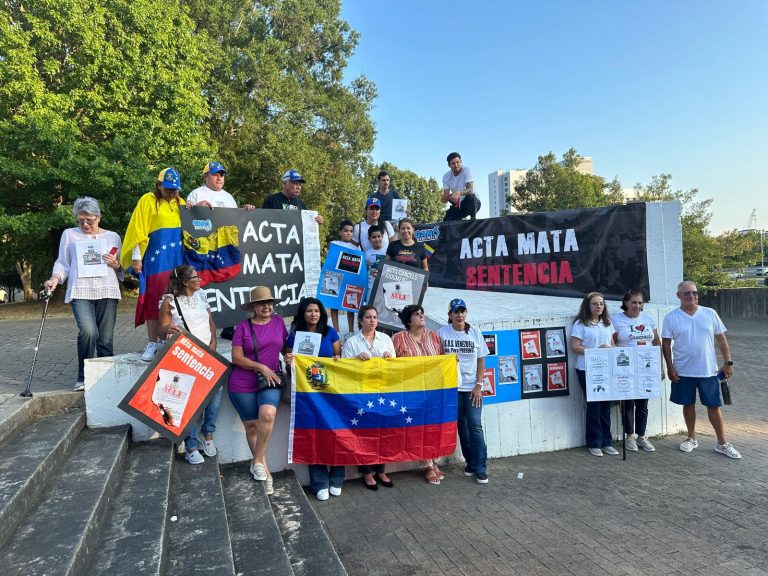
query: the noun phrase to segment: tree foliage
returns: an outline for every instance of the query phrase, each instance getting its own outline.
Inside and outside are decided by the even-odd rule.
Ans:
[[[535,212],[603,206],[622,203],[621,186],[617,179],[609,181],[600,176],[580,173],[577,169],[583,157],[579,156],[575,149],[571,148],[562,156],[562,161],[558,162],[553,152],[539,157],[536,166],[528,171],[524,179],[514,187],[515,193],[507,196],[507,202],[522,212]]]

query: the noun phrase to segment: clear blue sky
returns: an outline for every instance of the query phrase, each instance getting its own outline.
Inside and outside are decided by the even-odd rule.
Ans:
[[[342,17],[361,34],[359,45],[348,65],[347,78],[363,73],[377,84],[379,95],[372,115],[378,131],[373,158],[441,180],[448,151],[457,150],[472,169],[487,214],[487,174],[499,168],[531,168],[539,155],[552,151],[559,157],[570,147],[593,158],[595,173],[610,179],[617,176],[624,188],[649,181],[652,175],[670,172],[674,189],[699,188],[699,199],[713,198],[711,233],[746,227],[751,210],[758,209],[758,227],[768,228],[768,2],[760,0],[595,1],[551,0],[457,2],[453,0],[390,0],[386,2],[342,0]]]

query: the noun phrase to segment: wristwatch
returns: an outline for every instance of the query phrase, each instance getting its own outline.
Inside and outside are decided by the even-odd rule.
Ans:
[[[735,363],[731,360],[730,360],[726,362],[726,365],[729,366],[733,366],[734,364]]]

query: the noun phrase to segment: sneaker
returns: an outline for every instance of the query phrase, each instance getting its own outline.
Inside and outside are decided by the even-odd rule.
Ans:
[[[84,391],[84,382],[80,381],[78,381],[74,386],[73,390],[76,392]]]
[[[195,450],[191,452],[185,452],[185,458],[188,463],[195,465],[202,464],[204,463],[204,459],[198,450]]]
[[[268,476],[265,469],[264,465],[258,463],[256,464],[251,464],[250,471],[253,476],[254,480],[259,481],[263,481],[267,480]]]
[[[651,442],[646,438],[641,436],[637,438],[637,445],[645,451],[654,452],[655,448]]]
[[[681,451],[689,453],[694,449],[698,447],[698,443],[696,439],[691,438],[687,438],[684,442],[681,443],[679,447]]]
[[[618,455],[619,453],[617,449],[616,449],[612,446],[607,446],[602,448],[603,453],[610,455]]]
[[[144,351],[141,356],[141,360],[147,362],[151,362],[154,357],[158,347],[158,343],[154,342],[148,342],[146,346]]]
[[[321,501],[325,501],[329,499],[329,489],[320,489],[316,494],[317,500]]]
[[[723,454],[731,458],[736,459],[741,459],[742,457],[740,453],[733,447],[731,443],[727,442],[723,444],[716,443],[714,450],[719,453]]]
[[[207,440],[203,439],[202,443],[202,449],[205,455],[209,457],[213,457],[217,455],[217,450],[213,441],[214,440]]]
[[[477,483],[482,484],[487,484],[489,481],[488,475],[483,472],[479,472],[475,474],[475,475]]]
[[[601,457],[603,456],[603,451],[599,448],[588,448],[590,454],[594,456]]]
[[[467,477],[471,477],[475,475],[476,474],[467,467],[465,467],[464,471],[464,475]]]
[[[274,492],[273,480],[272,475],[268,476],[264,483],[265,491],[267,495],[272,495]]]
[[[330,495],[337,497],[341,495],[342,491],[342,487],[337,487],[331,486],[329,489]]]
[[[626,440],[625,441],[625,446],[626,450],[633,451],[638,451],[638,444],[632,436],[627,436]]]

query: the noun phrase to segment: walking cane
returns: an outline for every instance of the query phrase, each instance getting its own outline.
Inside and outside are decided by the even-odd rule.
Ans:
[[[45,288],[38,293],[38,299],[42,299],[45,303],[40,326],[39,332],[34,350],[32,364],[29,376],[27,380],[25,389],[20,394],[21,397],[31,398],[33,395],[30,390],[34,369],[39,349],[41,339],[50,299],[53,293]]]

